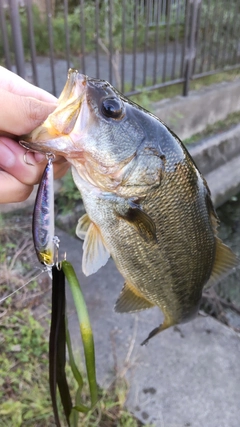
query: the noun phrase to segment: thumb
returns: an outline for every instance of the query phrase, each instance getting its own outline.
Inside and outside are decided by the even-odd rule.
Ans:
[[[56,107],[58,105],[56,104],[44,102],[34,98],[15,94],[7,91],[3,89],[0,89],[0,93],[1,105],[4,107],[1,109],[0,122],[0,135],[1,131],[9,133],[15,135],[21,135],[29,132],[41,124]]]

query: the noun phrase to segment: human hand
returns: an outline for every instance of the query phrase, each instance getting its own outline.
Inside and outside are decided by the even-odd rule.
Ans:
[[[28,198],[33,189],[33,185],[39,183],[44,169],[46,165],[46,157],[39,153],[27,153],[27,162],[33,165],[25,163],[24,156],[26,149],[20,146],[16,140],[18,136],[28,133],[41,124],[57,106],[57,99],[47,92],[30,84],[20,77],[4,68],[0,66],[0,97],[2,107],[0,113],[0,203],[9,203],[22,201]],[[55,179],[59,178],[65,174],[69,166],[65,159],[58,157],[54,162],[54,175]]]

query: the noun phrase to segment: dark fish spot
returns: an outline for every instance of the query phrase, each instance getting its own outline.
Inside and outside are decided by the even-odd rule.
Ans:
[[[143,411],[141,414],[142,418],[145,420],[149,418],[149,414],[147,412]]]
[[[183,426],[187,427],[191,427],[191,423],[189,422],[188,422]]]
[[[209,334],[213,333],[212,332],[212,330],[210,329],[206,329],[206,333]]]
[[[156,389],[154,387],[150,387],[148,388],[144,388],[143,391],[145,394],[150,393],[151,394],[155,394],[156,393]]]

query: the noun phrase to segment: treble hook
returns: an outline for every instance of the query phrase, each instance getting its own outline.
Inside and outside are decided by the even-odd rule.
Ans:
[[[36,166],[35,165],[29,162],[28,162],[27,158],[27,154],[30,152],[34,152],[32,151],[28,149],[27,149],[23,156],[23,161],[24,159],[25,164],[32,166]]]

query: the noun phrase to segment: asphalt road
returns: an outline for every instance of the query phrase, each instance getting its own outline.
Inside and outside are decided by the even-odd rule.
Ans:
[[[146,83],[148,86],[153,84],[153,74],[156,67],[157,79],[161,78],[164,71],[167,79],[178,78],[180,72],[181,64],[182,46],[178,45],[175,57],[174,50],[174,45],[168,45],[167,56],[163,50],[158,52],[158,58],[155,65],[155,56],[153,51],[148,51],[146,59]],[[46,57],[37,57],[37,67],[38,85],[42,88],[53,93],[53,87],[50,58]],[[85,71],[84,71],[82,57],[74,57],[69,66],[76,68],[80,71],[92,77],[97,77],[96,60],[94,54],[87,54],[85,57]],[[57,97],[59,95],[66,81],[68,66],[67,61],[63,59],[54,59],[54,77]],[[125,91],[131,89],[133,76],[134,58],[132,54],[126,53],[124,59],[124,79],[126,84]],[[135,76],[136,86],[143,85],[144,73],[144,63],[145,59],[143,51],[136,54]],[[121,54],[113,56],[114,65],[113,67],[112,84],[117,87],[119,82],[121,82],[121,78],[123,62]],[[102,52],[99,56],[99,78],[110,81],[109,63],[108,56]],[[31,81],[32,79],[32,68],[31,63],[26,63],[26,78]],[[176,71],[173,76],[173,69]]]

